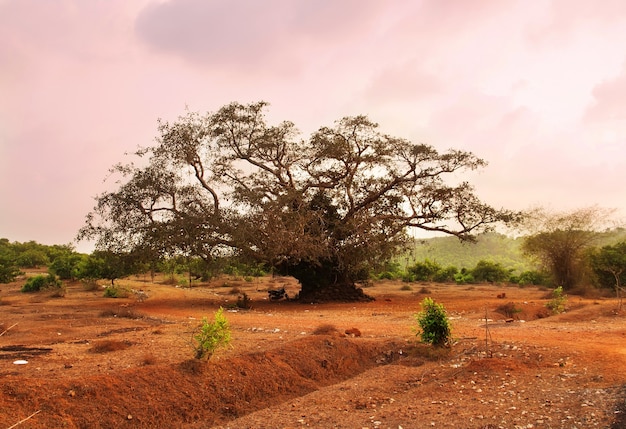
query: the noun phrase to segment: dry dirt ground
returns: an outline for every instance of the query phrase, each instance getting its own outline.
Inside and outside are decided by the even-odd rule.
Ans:
[[[298,289],[292,278],[239,279],[226,278],[191,288],[178,288],[141,278],[121,280],[118,284],[141,291],[126,298],[104,298],[101,290],[86,291],[80,283],[69,284],[64,297],[52,297],[50,293],[20,294],[23,280],[0,287],[0,428],[359,428],[622,428],[626,423],[626,316],[616,310],[616,300],[569,297],[567,313],[554,316],[546,312],[547,292],[534,288],[486,285],[467,286],[410,284],[379,282],[365,290],[377,300],[366,303],[312,304],[267,300],[267,289],[284,286],[292,296]],[[413,316],[427,295],[444,305],[450,316],[455,342],[449,349],[435,349],[418,343]],[[232,346],[218,351],[209,361],[195,361],[189,339],[204,316],[211,317],[221,305],[232,329]],[[232,308],[239,291],[252,299],[252,309],[245,310]],[[520,311],[506,315],[497,309],[508,306]],[[357,336],[344,333],[355,328]]]

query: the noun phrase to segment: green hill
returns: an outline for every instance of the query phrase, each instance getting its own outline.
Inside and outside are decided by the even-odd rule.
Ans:
[[[478,236],[476,243],[468,243],[459,241],[456,237],[439,237],[416,240],[413,248],[397,261],[403,266],[408,265],[428,259],[443,266],[454,266],[459,269],[464,268],[473,269],[480,260],[485,260],[500,263],[504,268],[511,269],[518,273],[536,268],[532,261],[523,255],[520,249],[522,238],[515,239],[502,234],[494,233],[488,233]]]

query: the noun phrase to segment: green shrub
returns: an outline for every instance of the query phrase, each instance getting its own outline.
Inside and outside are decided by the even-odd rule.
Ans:
[[[539,271],[532,270],[522,272],[513,282],[521,286],[530,285],[549,285],[550,281],[549,276]]]
[[[422,302],[422,311],[415,316],[420,328],[417,332],[423,342],[431,344],[435,346],[444,346],[449,344],[451,337],[451,329],[448,317],[442,304],[435,303],[432,298],[427,297]]]
[[[433,279],[434,282],[442,283],[451,282],[455,281],[455,277],[458,272],[457,268],[453,266],[449,266],[445,268],[442,268],[435,273]]]
[[[229,323],[223,314],[223,308],[221,308],[215,313],[213,322],[209,322],[206,317],[203,318],[202,323],[197,332],[192,337],[192,341],[196,359],[210,358],[218,348],[227,346],[230,342],[231,338]]]
[[[407,270],[413,281],[433,281],[433,279],[437,273],[442,270],[441,266],[435,262],[434,262],[427,259],[422,262],[416,262],[413,266],[409,266]]]
[[[116,285],[110,285],[105,288],[104,293],[104,297],[111,298],[126,298],[130,296],[130,292],[127,288]]]
[[[462,268],[460,272],[459,272],[454,275],[454,279],[457,284],[470,284],[475,283],[475,280],[471,272],[466,269],[467,268]]]
[[[500,263],[484,260],[480,260],[472,271],[472,274],[475,281],[480,282],[485,282],[494,283],[507,281],[510,277],[511,272],[503,267]]]
[[[33,277],[28,278],[26,282],[22,288],[21,287],[21,292],[27,293],[38,292],[44,289],[59,289],[63,287],[62,283],[56,276],[52,274],[46,275],[37,275]]]
[[[559,286],[552,291],[551,295],[551,299],[547,304],[546,302],[546,307],[551,310],[553,314],[559,314],[565,312],[565,307],[567,300],[567,295],[564,294],[562,286]]]

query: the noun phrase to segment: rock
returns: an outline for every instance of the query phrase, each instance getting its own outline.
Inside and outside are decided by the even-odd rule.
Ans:
[[[353,337],[361,337],[362,334],[361,333],[359,329],[355,328],[350,328],[352,329],[347,329],[345,332],[346,335]]]

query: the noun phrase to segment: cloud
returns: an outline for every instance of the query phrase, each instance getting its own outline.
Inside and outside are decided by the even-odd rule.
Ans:
[[[603,121],[626,121],[626,110],[624,107],[624,100],[626,100],[626,62],[620,75],[602,82],[595,86],[592,93],[593,97],[593,102],[588,108],[585,115],[585,119],[590,122]]]
[[[299,69],[304,61],[310,61],[316,55],[316,49],[358,37],[375,20],[378,3],[374,0],[350,0],[339,2],[331,0],[302,1],[280,0],[257,1],[253,0],[172,0],[161,3],[152,3],[142,10],[136,21],[136,31],[140,38],[155,50],[174,54],[192,63],[218,67],[237,67],[250,74],[258,74],[270,71]]]

